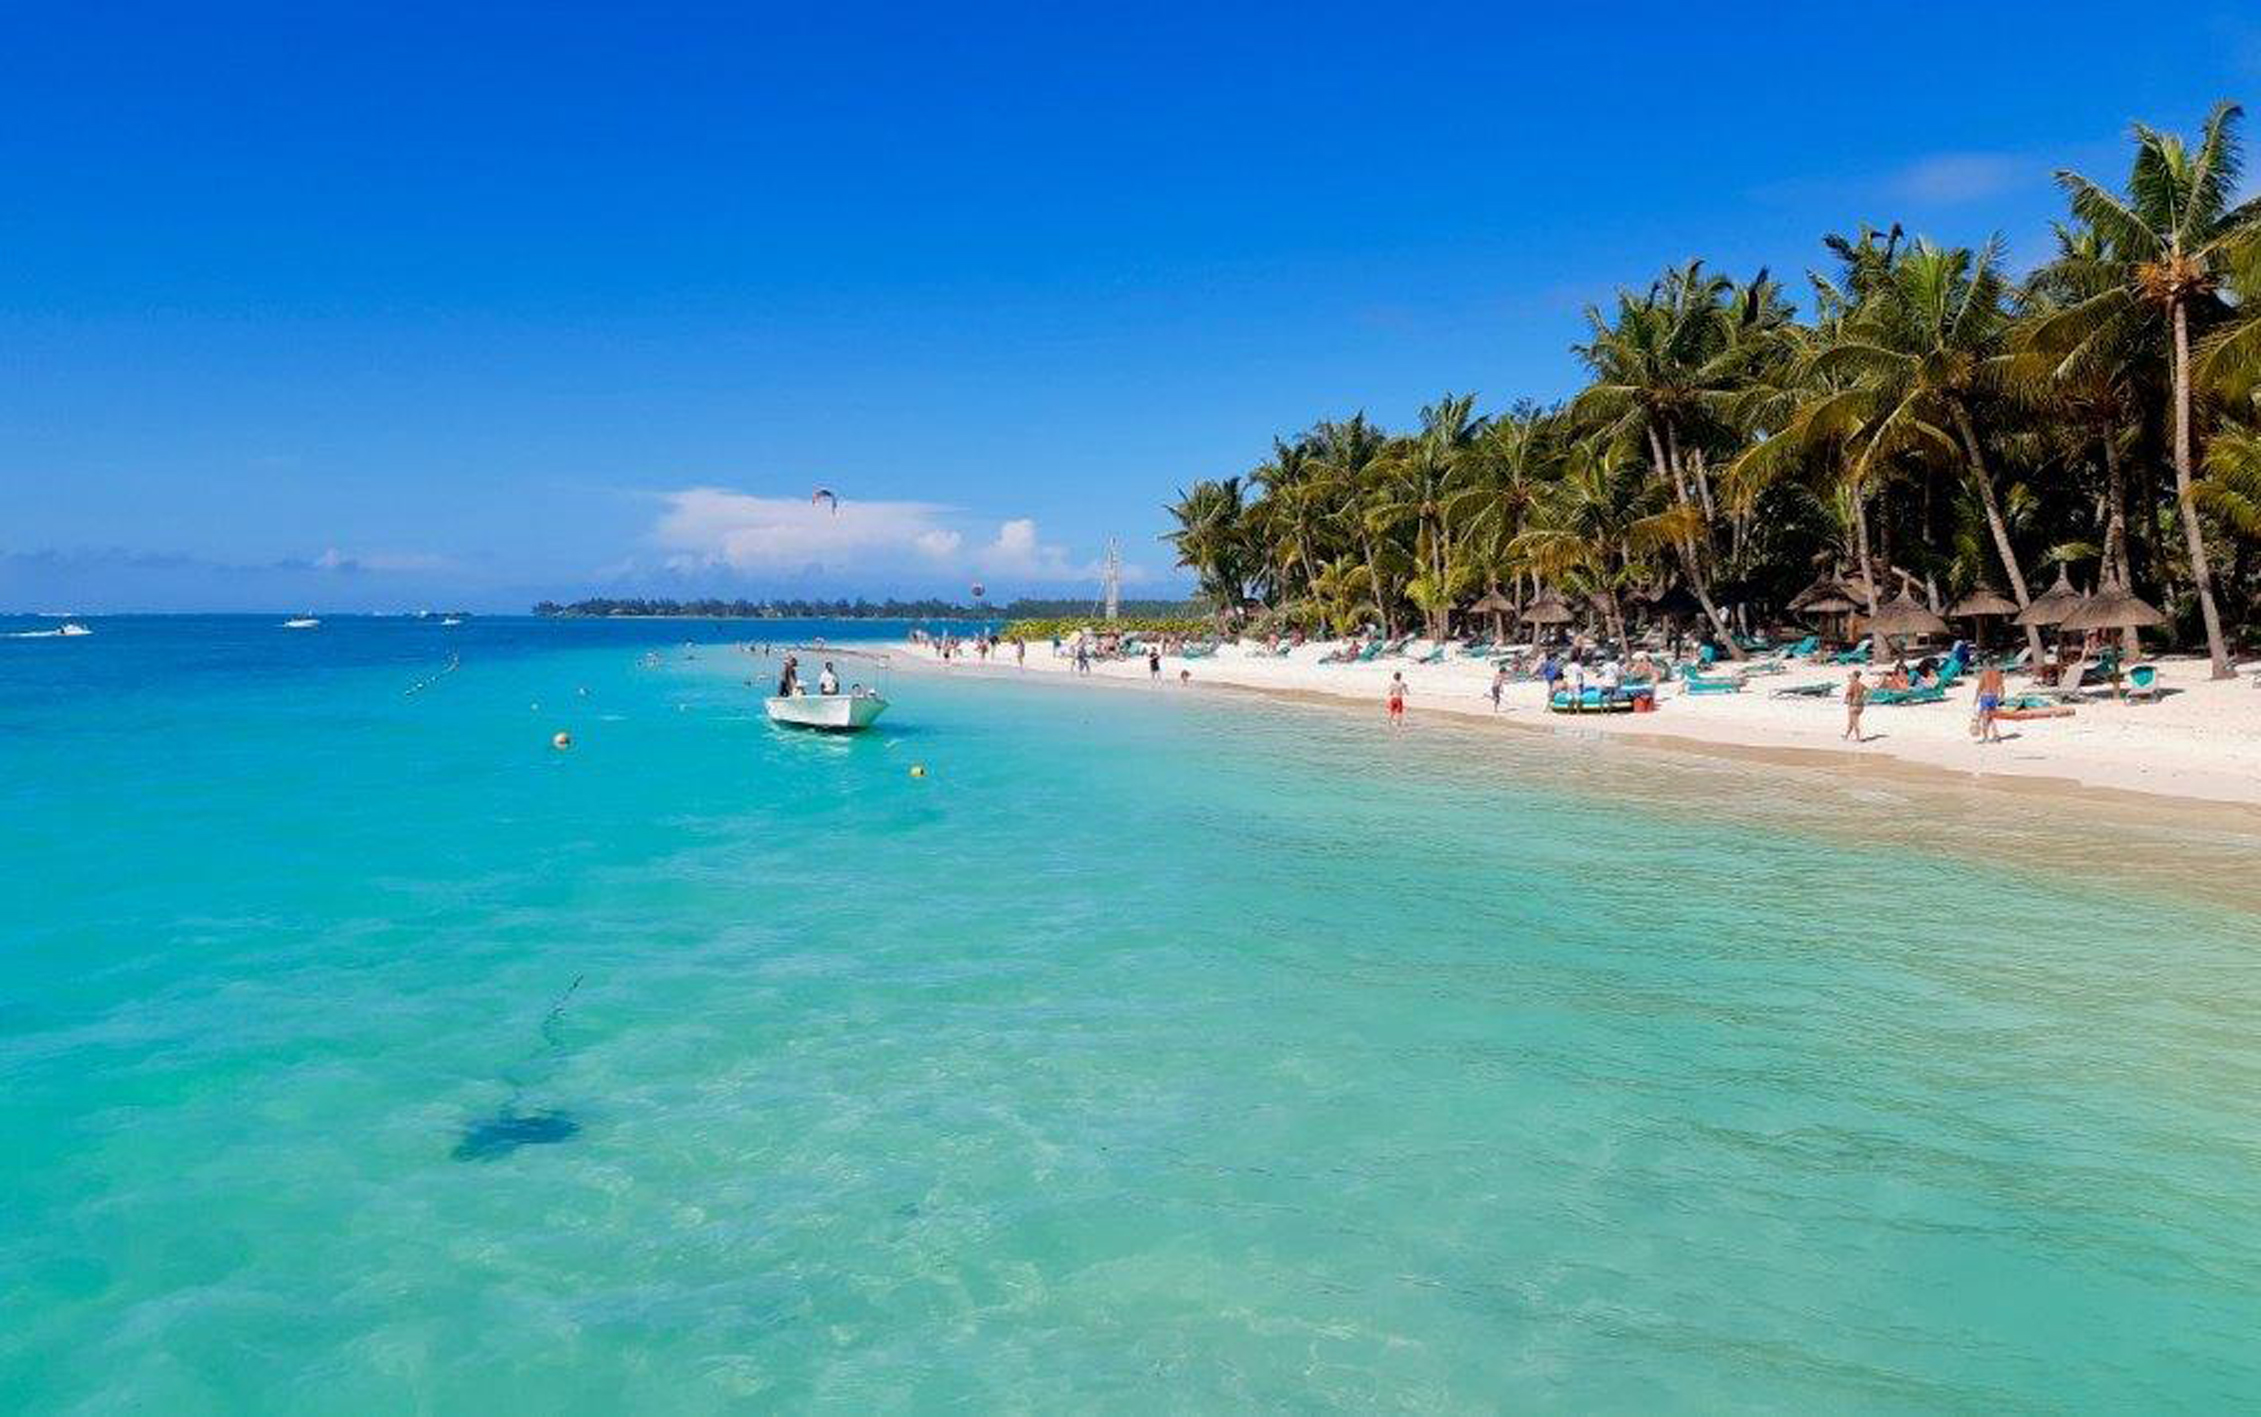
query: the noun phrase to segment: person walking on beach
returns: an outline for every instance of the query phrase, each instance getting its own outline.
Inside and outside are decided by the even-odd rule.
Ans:
[[[1858,743],[1865,741],[1862,736],[1861,718],[1869,692],[1860,670],[1854,668],[1849,675],[1845,691],[1845,700],[1847,711],[1847,728],[1842,736]]]
[[[1084,642],[1080,638],[1075,642],[1074,657],[1074,672],[1080,675],[1088,675],[1090,671],[1090,664],[1089,653]]]
[[[1149,645],[1147,656],[1150,678],[1150,682],[1159,682],[1162,670],[1161,655],[1158,646]]]
[[[1393,671],[1392,678],[1387,691],[1387,709],[1389,721],[1393,728],[1402,726],[1407,688],[1401,672]]]
[[[1025,668],[1026,643],[1024,639],[1017,637],[1013,640],[1014,645],[1016,668]]]
[[[1975,696],[1979,729],[1979,740],[1982,744],[2002,741],[1997,716],[2004,700],[2004,674],[1998,666],[1989,664],[1978,677]]]
[[[1508,681],[1508,670],[1502,665],[1496,668],[1489,689],[1489,696],[1494,713],[1501,711],[1504,689]]]

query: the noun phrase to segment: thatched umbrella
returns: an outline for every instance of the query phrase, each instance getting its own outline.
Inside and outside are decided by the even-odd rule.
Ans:
[[[1976,619],[2014,615],[2018,612],[2018,606],[1989,585],[1981,584],[1953,604],[1946,613],[1949,617]]]
[[[1850,609],[1855,594],[1844,582],[1832,574],[1818,577],[1790,600],[1789,607],[1794,613],[1814,609],[1817,602],[1827,600],[1846,601]]]
[[[2011,623],[2020,627],[2042,627],[2060,624],[2081,603],[2082,597],[2071,585],[2068,570],[2061,564],[2059,578],[2051,589],[2032,601],[2024,610],[2016,615]]]
[[[1990,618],[2016,615],[2018,606],[1990,585],[1981,583],[1952,605],[1947,612],[1948,617],[1975,621],[1975,637],[1980,647],[1984,647],[1986,640],[1986,621]]]
[[[1527,623],[1540,626],[1565,624],[1575,620],[1575,614],[1552,589],[1544,592],[1523,610],[1522,620]]]
[[[1868,631],[1879,640],[1873,658],[1880,661],[1892,638],[1945,633],[1948,628],[1944,620],[1914,598],[1904,588],[1900,595],[1880,606],[1868,624]]]
[[[2059,624],[2060,631],[2081,631],[2137,628],[2164,623],[2168,617],[2116,582],[2106,586],[2068,612]]]
[[[1514,612],[1517,608],[1514,601],[1495,588],[1468,608],[1471,614],[1488,613],[1494,617],[1494,640],[1505,639],[1504,615]]]
[[[1833,641],[1849,638],[1850,628],[1844,618],[1863,607],[1853,599],[1850,589],[1832,578],[1824,577],[1802,591],[1791,603],[1791,612],[1802,617],[1820,617],[1831,622],[1825,629],[1825,634]]]

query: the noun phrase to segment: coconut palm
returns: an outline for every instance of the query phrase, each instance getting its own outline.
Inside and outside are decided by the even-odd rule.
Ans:
[[[1708,484],[1691,491],[1688,457],[1693,429],[1727,413],[1739,390],[1721,382],[1717,357],[1726,338],[1725,302],[1733,290],[1731,283],[1692,264],[1669,273],[1642,295],[1621,291],[1613,317],[1589,306],[1586,315],[1592,338],[1573,348],[1591,369],[1595,380],[1572,402],[1571,413],[1584,424],[1604,429],[1628,449],[1644,449],[1653,475],[1679,505],[1698,508],[1698,517],[1681,519],[1689,534],[1676,549],[1691,590],[1722,641],[1737,658],[1743,655],[1711,594],[1706,563],[1709,549],[1698,537],[1707,525]]]
[[[1811,362],[1815,378],[1838,383],[1841,391],[1827,396],[1834,407],[1817,415],[1827,426],[1859,430],[1852,476],[1867,484],[1898,458],[1959,463],[1981,506],[2012,596],[2022,607],[2031,600],[2019,556],[2010,534],[1977,420],[1983,408],[2001,409],[2006,388],[2007,283],[1999,272],[1998,243],[1978,250],[1941,247],[1920,238],[1877,282]],[[2039,657],[2039,631],[2032,631],[2032,646]]]
[[[2261,229],[2261,199],[2232,205],[2241,162],[2235,128],[2242,110],[2225,102],[2210,112],[2194,149],[2179,136],[2138,124],[2133,129],[2136,151],[2124,194],[2117,194],[2073,171],[2057,173],[2075,216],[2099,238],[2094,255],[2072,264],[2068,273],[2094,288],[2095,292],[2044,322],[2035,332],[2035,345],[2071,361],[2099,342],[2124,345],[2151,342],[2165,347],[2171,403],[2172,462],[2190,571],[2217,679],[2232,673],[2197,503],[2192,496],[2195,463],[2193,341],[2224,313],[2218,290],[2228,269],[2249,255]]]
[[[1623,615],[1623,591],[1656,579],[1656,556],[1676,549],[1695,529],[1702,513],[1692,503],[1674,500],[1637,460],[1631,459],[1606,435],[1582,439],[1565,457],[1561,479],[1547,486],[1534,503],[1530,523],[1511,543],[1511,555],[1537,577],[1594,596],[1621,648],[1631,645]]]
[[[1167,508],[1179,526],[1164,537],[1177,548],[1179,565],[1194,570],[1201,593],[1215,608],[1221,622],[1240,609],[1245,600],[1249,568],[1249,546],[1242,520],[1243,502],[1240,478],[1198,481]]]
[[[1388,448],[1388,437],[1361,412],[1345,419],[1322,422],[1311,431],[1311,452],[1318,473],[1327,480],[1334,530],[1353,548],[1366,572],[1366,585],[1378,618],[1394,632],[1396,626],[1395,603],[1384,569],[1383,541],[1367,515],[1375,501],[1376,466]]]
[[[1427,613],[1430,638],[1442,639],[1456,590],[1448,510],[1475,470],[1474,453],[1484,422],[1474,414],[1474,395],[1448,395],[1421,410],[1422,427],[1417,434],[1395,441],[1377,465],[1377,499],[1367,513],[1379,530],[1409,530],[1415,569],[1407,587],[1409,595]]]

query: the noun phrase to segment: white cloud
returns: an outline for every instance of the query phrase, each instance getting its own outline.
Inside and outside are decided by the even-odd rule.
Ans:
[[[708,486],[663,493],[665,508],[650,537],[656,545],[672,553],[667,562],[674,568],[726,567],[743,573],[797,571],[815,565],[830,570],[864,568],[883,558],[912,554],[929,562],[942,563],[960,548],[961,534],[941,522],[946,509],[918,502],[843,500],[837,503],[757,496]]]
[[[1896,171],[1888,185],[1893,195],[1918,203],[1951,204],[1981,200],[2048,180],[2050,168],[2046,162],[2031,156],[1994,152],[1949,152],[1924,156]]]
[[[742,574],[788,574],[816,570],[833,574],[901,573],[905,570],[965,574],[1027,582],[1066,582],[1096,579],[1097,566],[1073,562],[1065,548],[1043,542],[1033,518],[1008,519],[985,541],[953,508],[924,502],[841,499],[837,504],[756,495],[713,487],[695,487],[660,493],[663,509],[649,536],[668,570],[684,575],[724,568]],[[1140,573],[1126,568],[1126,579],[1140,579]]]
[[[426,553],[400,552],[347,553],[333,546],[307,564],[318,570],[350,573],[360,571],[400,573],[433,571],[447,569],[452,564],[447,557]]]

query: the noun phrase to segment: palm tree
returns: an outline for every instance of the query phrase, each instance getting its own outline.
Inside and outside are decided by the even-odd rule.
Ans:
[[[1649,477],[1639,462],[1624,457],[1611,438],[1595,435],[1579,442],[1566,457],[1561,478],[1545,488],[1534,504],[1530,525],[1511,542],[1511,555],[1538,577],[1588,594],[1600,605],[1621,648],[1631,646],[1622,612],[1624,590],[1655,579],[1654,554],[1677,548],[1692,533],[1702,514],[1693,504],[1670,500],[1666,490]]]
[[[1311,433],[1312,454],[1318,471],[1327,481],[1338,531],[1349,540],[1366,571],[1367,587],[1378,617],[1393,633],[1395,629],[1394,601],[1384,575],[1381,539],[1366,517],[1375,481],[1375,469],[1389,443],[1386,435],[1361,412],[1346,419],[1321,422]]]
[[[2146,324],[2164,330],[2171,395],[2172,458],[2186,550],[2216,679],[2233,674],[2194,491],[2193,324],[2208,325],[2223,312],[2218,289],[2228,267],[2248,253],[2261,231],[2261,199],[2232,206],[2240,165],[2235,126],[2242,110],[2223,102],[2209,114],[2195,150],[2180,137],[2139,124],[2133,128],[2136,150],[2124,197],[2071,170],[2057,173],[2075,216],[2099,237],[2096,251],[2067,270],[2096,291],[2045,322],[2035,331],[2036,344],[2071,361],[2095,343],[2142,343]]]
[[[1886,271],[1812,362],[1814,377],[1840,384],[1813,417],[1826,427],[1861,430],[1851,474],[1859,485],[1870,485],[1894,459],[1942,458],[1961,465],[1979,500],[2012,596],[2021,607],[2029,603],[2028,588],[1977,426],[1977,411],[1984,405],[2000,409],[2006,382],[2006,284],[1998,269],[1998,244],[1978,250],[1940,247],[1920,239]],[[2029,628],[2029,642],[2039,658],[2039,630]]]
[[[2155,351],[2139,338],[2143,327],[2124,320],[2099,327],[2078,345],[2062,349],[2043,340],[2056,315],[2101,293],[2095,285],[2105,264],[2103,239],[2092,229],[2057,226],[2058,256],[2035,273],[2024,294],[2026,314],[2012,334],[2012,372],[2029,396],[2046,402],[2063,418],[2047,420],[2048,432],[2066,434],[2068,456],[2078,458],[2091,446],[2098,454],[2103,473],[2099,584],[2135,585],[2128,530],[2127,448],[2142,432],[2147,376],[2156,364]],[[2136,648],[2136,632],[2130,628],[2125,634],[2131,653]]]
[[[1202,595],[1214,605],[1221,624],[1241,607],[1246,594],[1248,545],[1242,520],[1243,504],[1240,478],[1196,482],[1190,490],[1181,490],[1177,501],[1166,508],[1178,522],[1178,529],[1164,535],[1178,550],[1178,565],[1194,570]]]
[[[1275,438],[1272,457],[1255,469],[1250,479],[1263,489],[1259,499],[1248,507],[1247,523],[1258,544],[1253,548],[1268,566],[1279,599],[1290,602],[1309,598],[1319,567],[1324,522],[1329,510],[1327,487],[1308,439],[1288,441]]]
[[[1708,483],[1692,493],[1687,458],[1689,434],[1697,424],[1726,412],[1737,390],[1719,384],[1714,361],[1726,336],[1723,303],[1733,288],[1724,278],[1704,274],[1699,262],[1669,273],[1641,297],[1621,290],[1613,320],[1593,306],[1586,311],[1592,339],[1575,348],[1596,378],[1571,404],[1573,417],[1606,430],[1627,448],[1645,448],[1655,480],[1670,490],[1676,505],[1698,508],[1698,516],[1681,520],[1689,532],[1677,548],[1688,584],[1722,643],[1738,658],[1745,656],[1712,596],[1698,533],[1708,526]]]
[[[1378,500],[1368,513],[1379,528],[1410,527],[1416,572],[1407,590],[1428,616],[1430,638],[1441,641],[1456,589],[1447,509],[1473,473],[1475,448],[1484,424],[1474,413],[1474,395],[1448,395],[1421,410],[1422,429],[1411,437],[1395,441],[1376,469],[1380,477]]]

